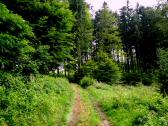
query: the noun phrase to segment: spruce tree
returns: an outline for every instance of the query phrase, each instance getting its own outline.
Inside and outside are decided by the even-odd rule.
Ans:
[[[93,32],[92,19],[91,15],[89,11],[89,5],[88,5],[83,1],[85,0],[69,0],[70,2],[70,6],[71,10],[75,13],[75,17],[76,21],[74,26],[73,29],[74,36],[75,46],[74,54],[77,60],[77,67],[79,71],[81,67],[88,59],[91,51],[91,43],[93,38],[92,33]]]
[[[109,10],[109,9],[106,2],[104,2],[103,5],[102,9],[96,12],[96,15],[94,21],[94,31],[96,48],[95,51],[97,52],[102,51],[107,53],[111,56],[113,50],[119,50],[121,45],[120,35],[119,35],[117,19],[116,14]]]

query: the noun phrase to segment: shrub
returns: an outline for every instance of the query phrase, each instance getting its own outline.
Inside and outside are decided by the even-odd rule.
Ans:
[[[153,75],[148,73],[149,74],[142,74],[142,82],[143,84],[148,86],[152,84],[154,79],[153,80]]]
[[[83,67],[83,71],[84,75],[93,77],[95,79],[101,82],[111,83],[115,83],[118,82],[121,76],[121,73],[118,66],[116,62],[105,53],[104,52],[100,52],[96,55],[98,56],[93,60],[88,61],[87,64]]]
[[[74,72],[76,73],[74,75],[72,79],[71,77],[71,81],[74,83],[80,83],[80,80],[85,76],[83,70],[83,68],[80,69]]]
[[[118,66],[116,62],[105,53],[103,52],[99,52],[96,61],[97,59],[98,67],[95,72],[95,78],[99,81],[109,83],[114,83],[118,82],[121,77],[121,71],[120,71]]]
[[[84,77],[84,78],[80,80],[80,85],[85,88],[87,88],[89,86],[93,85],[95,82],[96,81],[92,78],[88,77]]]
[[[141,75],[139,73],[135,72],[132,72],[128,73],[124,73],[122,79],[123,83],[131,85],[135,85],[139,83],[140,81],[141,83]]]
[[[143,74],[136,72],[132,72],[128,73],[124,73],[122,77],[122,79],[123,83],[131,85],[136,85],[141,82],[143,82],[141,83],[148,86],[152,84],[154,80],[153,75],[154,74],[148,73],[141,73]]]
[[[159,71],[159,81],[162,85],[161,90],[162,93],[168,93],[168,49],[162,50],[164,49],[160,50],[159,61],[160,68]]]
[[[142,114],[143,115],[139,115],[134,119],[133,124],[135,126],[145,125],[146,124],[148,120],[147,116]]]

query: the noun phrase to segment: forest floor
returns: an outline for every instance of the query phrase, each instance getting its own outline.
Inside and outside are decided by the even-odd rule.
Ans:
[[[68,126],[112,126],[109,122],[106,115],[104,113],[101,109],[98,103],[97,102],[92,100],[87,92],[79,86],[74,84],[72,84],[73,88],[75,92],[75,101],[73,107],[72,112]]]

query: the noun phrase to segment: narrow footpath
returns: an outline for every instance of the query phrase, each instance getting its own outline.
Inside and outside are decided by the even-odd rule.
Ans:
[[[112,126],[112,124],[108,121],[107,117],[104,112],[101,111],[99,104],[95,102],[94,104],[93,102],[94,106],[94,107],[99,114],[101,118],[101,124],[98,126]]]
[[[108,120],[105,114],[101,110],[98,104],[99,103],[94,102],[94,103],[90,101],[90,98],[89,101],[92,105],[91,105],[93,109],[97,112],[100,119],[100,122],[98,124],[94,124],[88,121],[89,119],[86,118],[92,118],[88,116],[91,116],[89,112],[88,113],[89,109],[87,105],[89,103],[85,103],[88,102],[82,98],[81,94],[81,90],[83,90],[80,86],[73,84],[72,85],[75,92],[76,98],[75,96],[75,101],[73,107],[71,116],[70,120],[68,124],[68,126],[112,126]],[[84,119],[86,120],[81,120]]]
[[[78,123],[80,119],[81,109],[81,101],[80,90],[77,86],[73,84],[73,88],[75,92],[76,97],[74,107],[73,105],[73,109],[70,122],[69,122],[68,126],[77,126]]]

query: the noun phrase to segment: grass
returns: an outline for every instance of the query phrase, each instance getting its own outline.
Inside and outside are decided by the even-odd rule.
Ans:
[[[57,126],[61,125],[62,126],[67,125],[67,122],[68,114],[72,105],[72,103],[74,96],[72,88],[67,80],[63,78],[55,78],[47,76],[39,76],[32,82],[25,84],[22,77],[14,77],[8,74],[6,79],[1,79],[0,84],[1,82],[0,91],[0,125],[21,126],[53,126]]]
[[[168,98],[163,98],[161,94],[158,93],[155,87],[137,86],[138,87],[131,86],[127,86],[115,85],[111,86],[100,83],[98,83],[93,86],[91,86],[87,89],[90,94],[99,102],[103,110],[107,115],[112,123],[116,126],[143,126],[141,125],[148,126],[167,126],[168,124]]]

